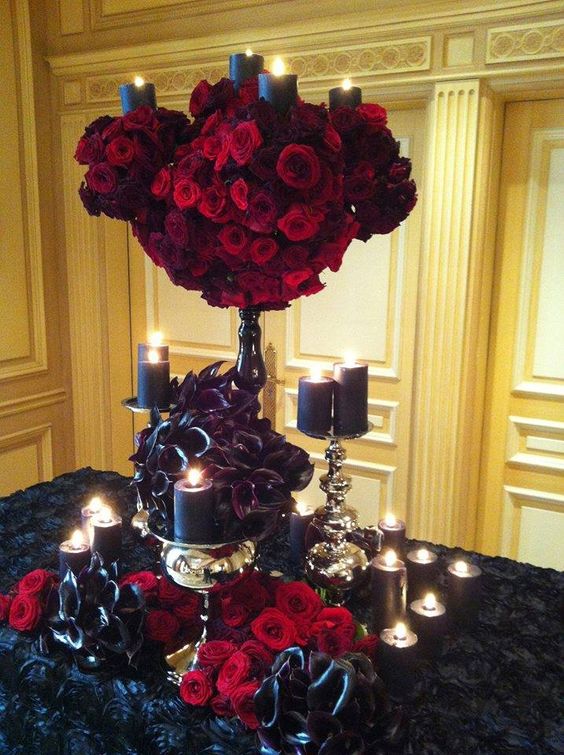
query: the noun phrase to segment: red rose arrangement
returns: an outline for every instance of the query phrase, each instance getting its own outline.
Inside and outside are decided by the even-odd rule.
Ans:
[[[284,582],[255,572],[248,577],[218,592],[216,603],[217,617],[211,624],[209,634],[212,638],[200,646],[197,657],[198,667],[184,675],[180,688],[180,695],[187,704],[198,706],[210,706],[217,716],[228,717],[235,715],[250,729],[258,729],[259,723],[255,711],[253,698],[265,677],[269,675],[275,656],[290,647],[297,646],[324,652],[333,657],[339,657],[350,651],[363,652],[374,660],[378,637],[369,636],[356,640],[357,626],[351,613],[345,608],[325,606],[319,595],[303,582]]]
[[[132,230],[153,262],[164,269],[174,284],[200,292],[209,305],[281,309],[300,296],[312,295],[324,288],[319,275],[328,269],[336,272],[353,237],[367,240],[373,233],[390,233],[407,215],[415,203],[415,184],[409,180],[410,161],[399,157],[399,148],[386,124],[386,112],[378,105],[362,105],[355,109],[340,108],[332,114],[325,106],[299,102],[282,116],[267,102],[258,99],[257,79],[249,79],[236,96],[229,78],[212,85],[203,80],[195,87],[190,100],[191,124],[182,113],[143,106],[119,118],[101,117],[88,126],[76,149],[75,159],[89,167],[79,193],[88,212],[132,221]]]
[[[22,632],[31,632],[37,629],[40,625],[52,590],[58,586],[58,576],[54,573],[41,569],[37,569],[30,572],[21,579],[7,595],[0,595],[0,622],[8,622],[13,629]]]

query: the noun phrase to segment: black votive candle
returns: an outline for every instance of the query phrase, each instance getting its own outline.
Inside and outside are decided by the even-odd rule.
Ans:
[[[445,606],[437,601],[433,593],[429,592],[424,598],[409,603],[408,614],[410,624],[418,636],[421,654],[431,658],[439,653],[442,645],[442,640],[447,630],[447,619]]]
[[[314,509],[309,507],[305,504],[297,503],[294,510],[290,512],[289,527],[289,537],[291,558],[294,564],[301,565],[305,561],[306,545],[306,532],[314,516]]]
[[[188,544],[212,544],[217,541],[217,533],[214,518],[214,494],[211,480],[202,480],[199,474],[191,474],[189,478],[177,481],[174,486],[174,534],[175,540]]]
[[[404,592],[406,577],[405,563],[398,559],[394,551],[389,550],[384,553],[377,555],[370,563],[371,587],[373,615],[373,631],[377,632],[396,623],[402,616],[404,612]]]
[[[98,552],[104,561],[104,565],[107,569],[112,562],[119,560],[121,556],[122,538],[122,518],[111,510],[107,509],[93,516],[91,522],[91,547],[92,553]]]
[[[156,406],[160,409],[169,409],[171,395],[170,388],[170,373],[169,350],[168,345],[138,344],[138,373],[137,402],[140,407],[151,409]]]
[[[447,588],[448,594],[447,603],[449,620],[453,625],[463,627],[470,627],[476,624],[479,614],[481,590],[481,569],[475,565],[462,560],[457,560],[449,565],[447,571]]]
[[[354,108],[362,103],[362,89],[356,86],[351,86],[347,79],[342,86],[329,89],[329,104],[330,110],[334,110],[340,107],[345,107]]]
[[[415,680],[415,672],[417,661],[417,650],[418,638],[416,634],[408,629],[403,623],[399,622],[393,627],[384,628],[380,633],[380,642],[377,652],[379,673],[384,681],[389,694],[396,699],[402,700],[409,695],[413,688]]]
[[[378,526],[383,534],[383,548],[391,548],[400,553],[404,550],[406,534],[406,525],[404,521],[397,519],[393,514],[389,514],[379,521]]]
[[[338,436],[351,436],[366,433],[368,428],[368,366],[364,364],[343,362],[334,364],[334,433]]]
[[[419,548],[409,552],[406,557],[407,579],[407,599],[409,603],[419,598],[432,591],[435,585],[438,574],[438,559],[436,554],[425,548]]]
[[[233,81],[235,92],[237,92],[240,86],[248,79],[256,76],[264,70],[264,60],[263,56],[254,54],[249,50],[244,53],[231,54],[229,58],[229,78]]]
[[[119,90],[122,108],[122,111],[124,115],[142,105],[149,105],[152,109],[157,109],[155,84],[149,83],[145,83],[140,77],[135,83],[125,84],[120,85]]]
[[[334,382],[331,378],[313,375],[300,377],[298,387],[298,397],[297,426],[300,431],[306,434],[324,436],[331,432]]]
[[[260,73],[258,76],[258,91],[259,97],[267,101],[281,114],[286,114],[290,108],[296,104],[298,94],[297,83],[297,75],[293,74],[285,74],[277,75],[270,73]]]
[[[90,562],[91,552],[89,544],[85,542],[83,534],[81,530],[76,530],[70,539],[62,542],[59,546],[59,576],[63,580],[69,568],[77,577],[82,570]]]

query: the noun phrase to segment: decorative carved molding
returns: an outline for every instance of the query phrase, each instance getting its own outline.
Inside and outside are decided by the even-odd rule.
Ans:
[[[0,418],[2,418],[16,414],[33,411],[48,406],[63,402],[67,400],[67,392],[62,388],[58,388],[52,390],[22,397],[22,398],[13,399],[0,403]]]
[[[535,468],[541,472],[564,472],[564,422],[553,421],[544,419],[510,416],[507,440],[507,461],[514,466],[529,468]]]
[[[491,64],[509,61],[516,61],[535,60],[564,57],[564,23],[560,20],[537,23],[494,28],[488,30],[487,40],[486,63]]]

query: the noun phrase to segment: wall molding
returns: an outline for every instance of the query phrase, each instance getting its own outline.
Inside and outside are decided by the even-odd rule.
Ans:
[[[551,421],[543,419],[514,416],[509,416],[508,421],[509,425],[507,439],[507,462],[515,466],[530,468],[531,467],[537,468],[541,471],[564,472],[564,422]]]
[[[560,20],[542,22],[492,28],[488,30],[487,41],[486,64],[494,64],[507,61],[520,61],[559,58],[564,58],[564,23]]]
[[[31,427],[21,431],[4,435],[0,435],[0,455],[4,451],[27,446],[35,445],[37,450],[38,476],[38,482],[52,480],[53,474],[52,435],[52,425],[49,423],[42,425]]]
[[[42,392],[6,401],[0,403],[0,419],[9,416],[21,413],[28,412],[56,404],[65,402],[68,397],[66,391],[62,388],[57,388],[52,390]]]
[[[528,504],[533,508],[546,509],[564,513],[564,495],[534,489],[503,485],[503,505],[500,547],[500,555],[510,558],[516,558],[519,543],[521,507]]]

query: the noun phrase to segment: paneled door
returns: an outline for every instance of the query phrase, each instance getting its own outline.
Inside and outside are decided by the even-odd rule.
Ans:
[[[297,300],[284,312],[268,312],[265,319],[265,345],[274,347],[277,379],[275,404],[277,430],[287,435],[289,440],[309,450],[317,468],[314,479],[308,489],[298,495],[298,500],[315,505],[323,503],[324,497],[318,487],[320,473],[325,470],[324,442],[310,439],[296,430],[298,379],[316,365],[325,374],[331,374],[333,364],[348,354],[369,364],[369,418],[375,427],[363,439],[345,442],[348,458],[346,470],[352,477],[353,487],[348,500],[358,509],[362,524],[374,523],[389,510],[402,517],[408,516],[408,483],[416,310],[420,241],[420,205],[407,221],[391,235],[373,237],[367,244],[355,240],[346,254],[338,274],[327,273],[325,290],[314,296]],[[412,157],[414,179],[422,184],[425,110],[412,109],[389,112],[390,126],[402,145],[402,153]]]
[[[479,549],[543,566],[564,569],[564,159],[564,100],[511,103],[506,108],[491,338],[490,344],[485,432],[483,448],[479,530]]]

